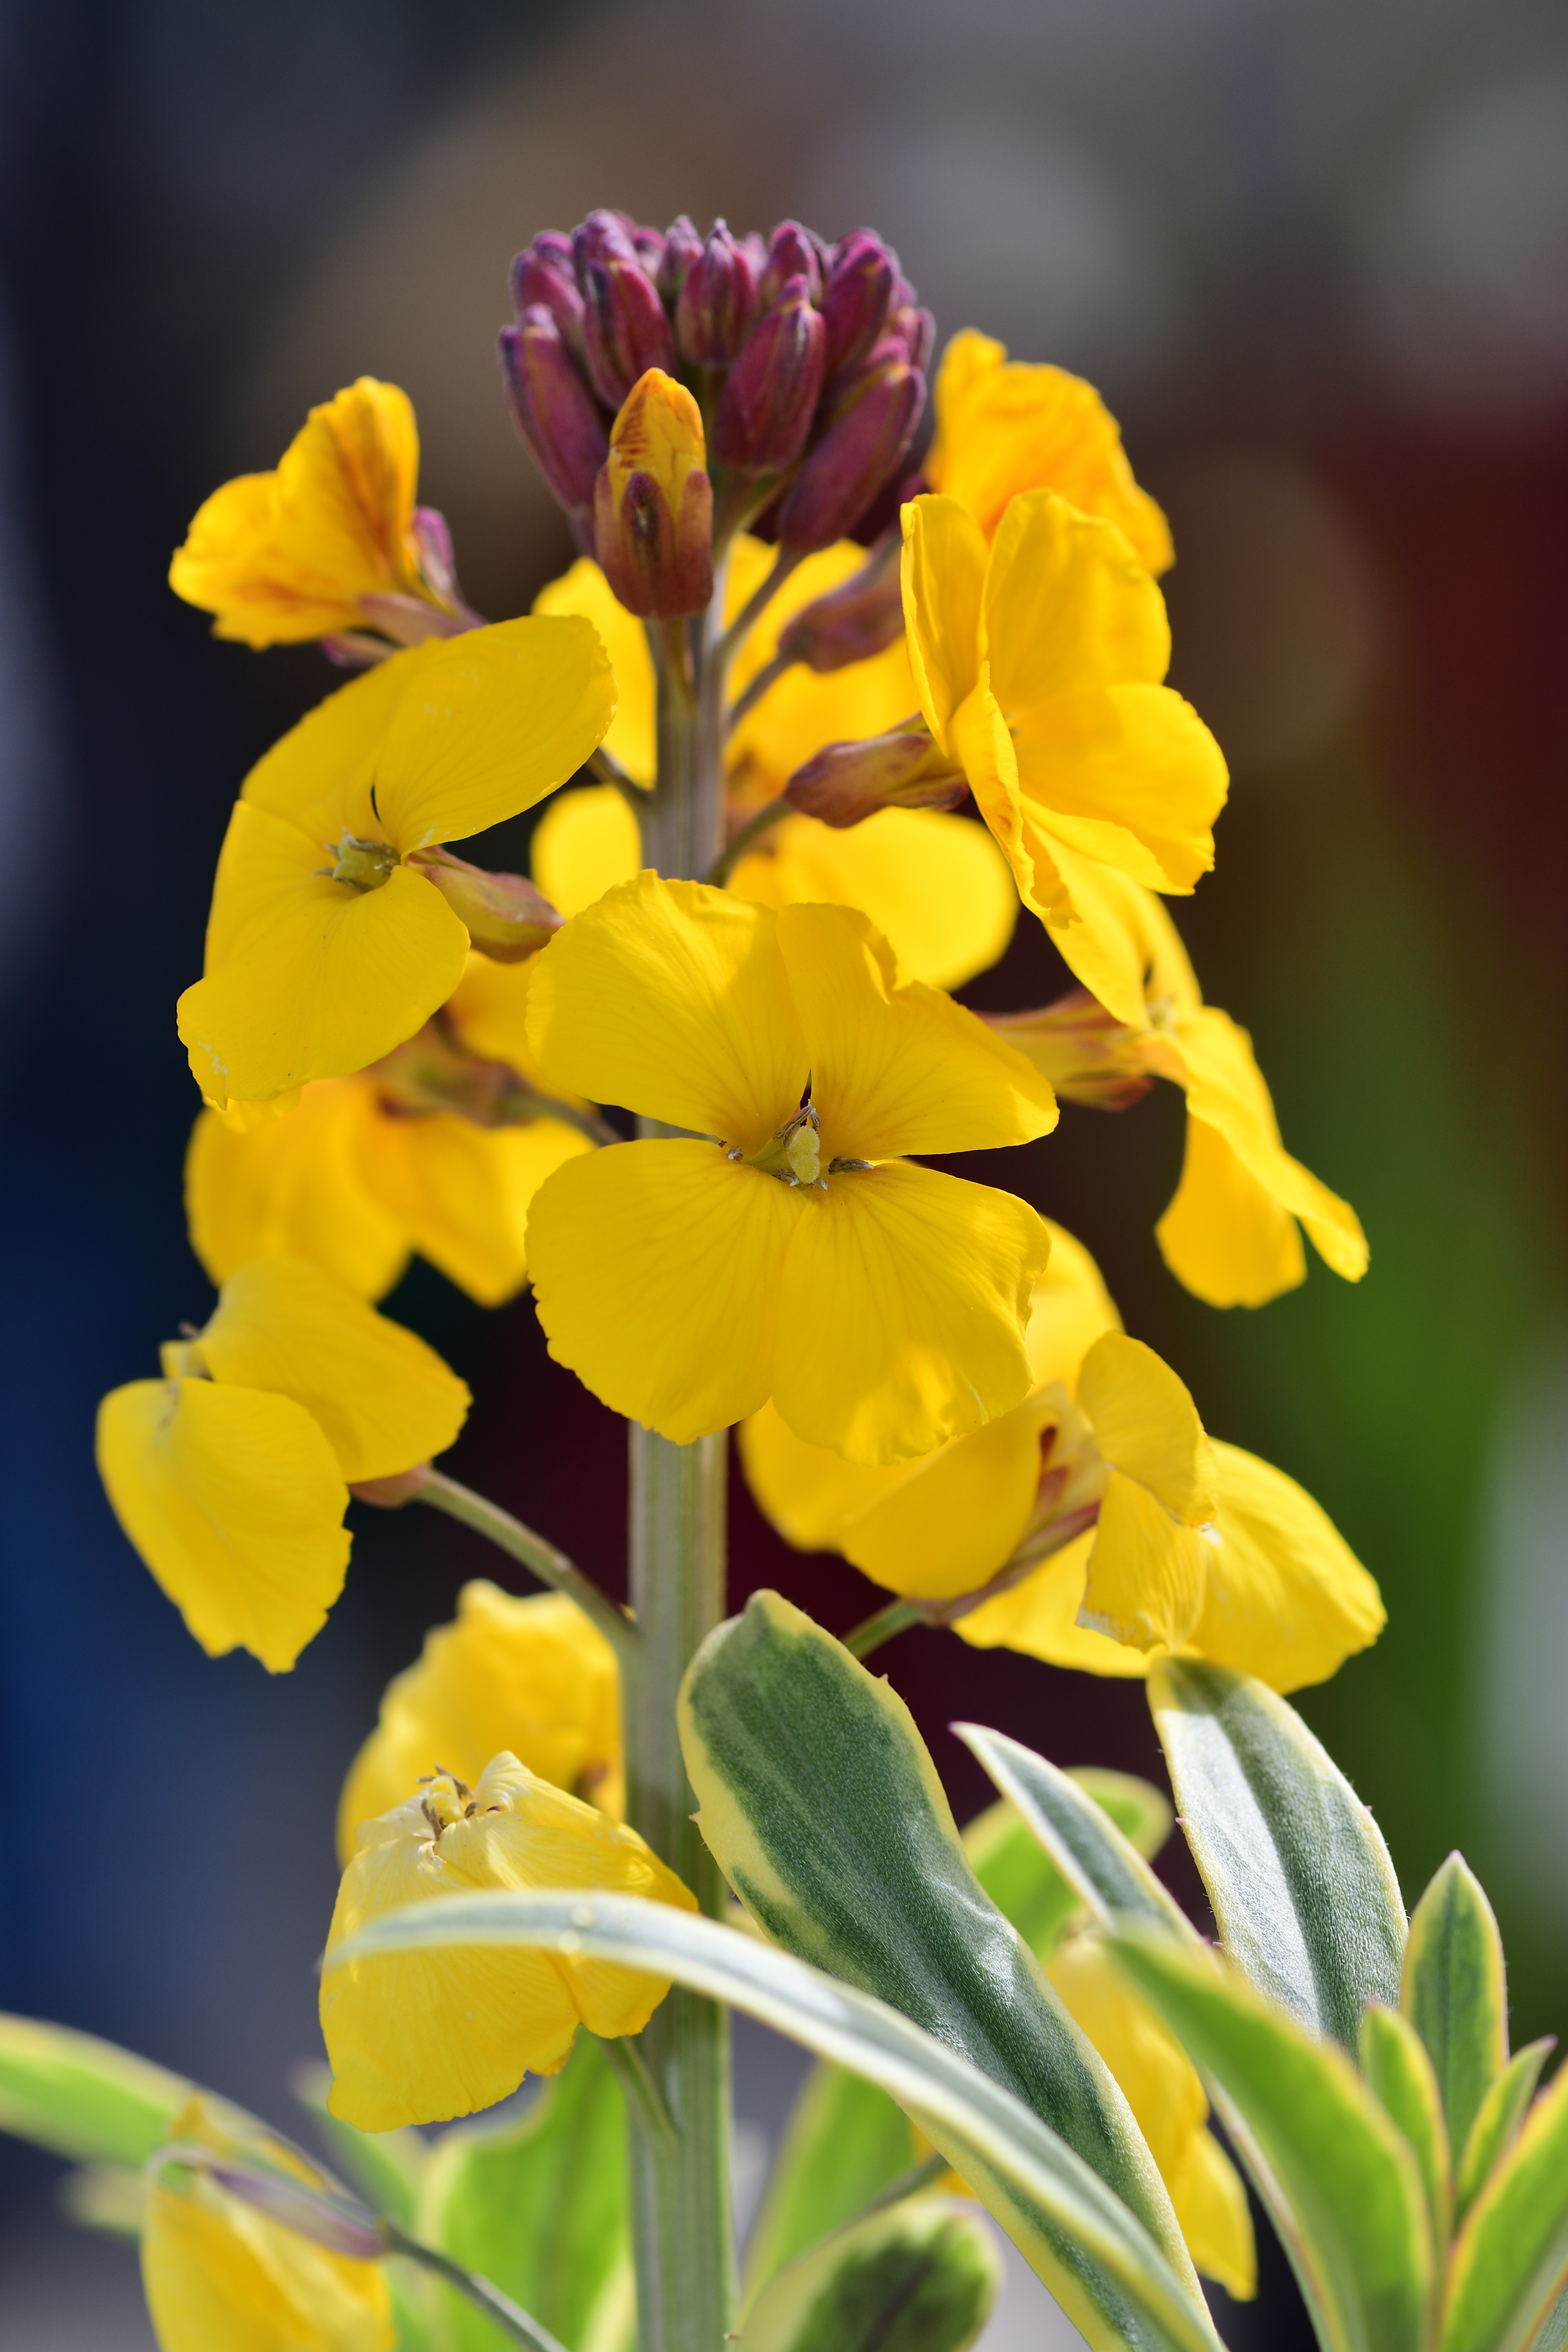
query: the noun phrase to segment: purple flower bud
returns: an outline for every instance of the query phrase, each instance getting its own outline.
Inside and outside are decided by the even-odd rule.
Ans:
[[[840,585],[798,611],[779,634],[779,653],[820,673],[828,673],[875,656],[897,639],[904,630],[897,536],[890,533],[860,570]]]
[[[930,311],[910,303],[895,308],[889,315],[881,343],[896,343],[899,354],[910,365],[928,374],[935,346],[936,331],[934,319]]]
[[[658,278],[658,289],[668,305],[674,308],[689,270],[701,257],[704,243],[689,216],[681,215],[670,226],[666,234],[663,257]]]
[[[557,233],[546,232],[516,257],[511,267],[511,288],[514,309],[520,320],[528,308],[541,306],[549,311],[569,348],[580,358],[584,348],[583,325],[584,305],[577,285],[570,239]]]
[[[902,461],[926,402],[924,375],[897,360],[858,380],[832,414],[825,433],[809,453],[784,494],[777,514],[780,544],[805,552],[825,548],[845,536]]]
[[[500,356],[507,394],[515,421],[553,496],[574,516],[585,517],[592,505],[596,478],[608,449],[608,425],[547,309],[539,305],[525,310],[521,325],[501,330]]]
[[[751,325],[756,308],[756,272],[752,259],[721,220],[716,221],[700,257],[688,271],[676,305],[676,335],[682,358],[697,366],[727,367],[735,360]]]
[[[787,280],[778,302],[753,327],[725,382],[713,427],[712,452],[717,463],[756,473],[782,471],[795,463],[805,445],[823,380],[826,332],[821,316],[811,305],[805,276]]]
[[[585,273],[589,265],[607,253],[620,258],[637,258],[632,237],[633,224],[626,214],[602,208],[591,213],[572,233],[570,243],[579,284],[585,289]]]
[[[808,297],[815,304],[821,295],[822,271],[817,244],[807,230],[791,219],[776,226],[769,243],[767,259],[759,283],[759,300],[764,310],[779,299],[788,281],[797,277],[805,280]]]
[[[634,385],[649,368],[672,369],[675,363],[674,343],[668,318],[653,284],[626,242],[619,251],[606,238],[583,271],[584,303],[584,352],[589,377],[599,396],[613,412],[619,409]]]
[[[923,719],[916,719],[882,736],[826,745],[790,777],[784,796],[791,806],[837,829],[847,829],[886,806],[950,809],[961,804],[969,789],[964,772],[936,745]]]
[[[858,231],[844,238],[836,249],[821,304],[827,329],[826,369],[829,380],[853,367],[869,352],[882,332],[900,281],[896,257],[872,232]]]
[[[629,232],[635,251],[646,272],[657,282],[664,261],[665,237],[656,228],[634,223]]]

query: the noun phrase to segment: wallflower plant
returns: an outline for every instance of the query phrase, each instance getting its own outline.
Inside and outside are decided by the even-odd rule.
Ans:
[[[1009,2236],[1095,2352],[1211,2352],[1257,2279],[1254,2210],[1279,2233],[1323,2352],[1543,2352],[1568,2340],[1568,2098],[1540,2042],[1510,2054],[1501,1947],[1484,1895],[1456,1855],[1407,1916],[1377,1826],[1281,1694],[1328,1677],[1383,1626],[1374,1579],[1288,1472],[1210,1437],[1179,1371],[1126,1330],[1088,1249],[977,1162],[960,1176],[926,1160],[1007,1149],[1006,1181],[1049,1191],[1060,1098],[1121,1109],[1162,1077],[1185,1092],[1187,1155],[1158,1239],[1173,1275],[1213,1305],[1260,1306],[1304,1276],[1301,1229],[1346,1279],[1367,1264],[1355,1213],[1285,1150],[1247,1032],[1204,1001],[1162,897],[1189,894],[1211,867],[1226,769],[1203,718],[1166,687],[1168,530],[1093,387],[966,329],[935,362],[935,328],[881,238],[648,227],[607,210],[519,254],[500,355],[506,399],[580,551],[527,615],[487,625],[461,598],[446,526],[415,504],[417,436],[405,396],[367,377],[316,409],[276,471],[219,488],[174,562],[175,589],[248,646],[312,639],[363,673],[309,712],[245,779],[217,867],[203,972],[177,1015],[203,1100],[186,1164],[190,1234],[218,1305],[100,1409],[99,1466],[123,1528],[202,1646],[289,1669],[342,1588],[349,1507],[427,1506],[464,1522],[547,1593],[473,1580],[365,1725],[337,1809],[341,1891],[323,1940],[321,2069],[299,2083],[326,2163],[208,2090],[79,2032],[0,2019],[0,2124],[67,2157],[76,2216],[136,2235],[162,2352],[962,2352],[985,2325],[998,2274],[982,2210]],[[460,1437],[468,1391],[422,1341],[375,1309],[416,1250],[485,1305],[530,1283],[551,1354],[628,1423],[631,1505],[626,1600],[435,1460]],[[1142,1679],[1218,1940],[1208,1944],[1149,1866],[1173,1819],[1160,1790],[960,1725],[997,1799],[963,1835],[908,1709],[863,1660],[914,1623],[1104,1677]],[[726,1476],[731,1427],[754,1496],[791,1545],[841,1554],[892,1596],[841,1643],[773,1591],[726,1614]],[[816,2058],[737,2276],[727,2065],[732,2009],[791,2036]],[[1054,1003],[980,1016],[947,994],[999,961],[1021,906],[1043,923],[1078,984]],[[539,805],[531,881],[468,864],[445,846]]]

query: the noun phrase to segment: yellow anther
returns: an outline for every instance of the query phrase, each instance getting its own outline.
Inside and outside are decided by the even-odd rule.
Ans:
[[[820,1146],[818,1134],[811,1124],[804,1122],[790,1134],[785,1148],[785,1160],[798,1183],[810,1186],[818,1181],[820,1171]]]

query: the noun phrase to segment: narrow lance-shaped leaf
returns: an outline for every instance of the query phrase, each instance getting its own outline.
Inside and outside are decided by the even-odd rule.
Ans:
[[[1151,1708],[1166,1756],[1183,1827],[1209,1895],[1225,1949],[1253,1984],[1312,2031],[1355,2048],[1362,2010],[1369,2000],[1397,2007],[1406,1923],[1399,1888],[1384,1842],[1370,1812],[1292,1708],[1258,1681],[1194,1659],[1163,1659],[1152,1669],[1148,1687]]]
[[[1478,2197],[1454,2249],[1439,2352],[1523,2352],[1560,2322],[1555,2308],[1568,2281],[1568,2070],[1563,2070],[1529,2113],[1516,2144]]]
[[[761,1593],[703,1643],[683,1683],[679,1726],[688,1774],[700,1800],[699,1826],[734,1890],[773,1941],[894,2004],[1016,2095],[1084,2159],[1154,2235],[1198,2307],[1202,2298],[1163,2182],[1120,2090],[1010,1925],[984,1895],[966,1858],[932,1762],[901,1700],[807,1617],[773,1593]],[[1097,2321],[1085,2311],[1071,2248],[1039,2248],[1042,2274],[1086,2333]],[[1097,2324],[1120,2324],[1102,2302]]]
[[[1077,2260],[1072,2315],[1096,2347],[1159,2346],[1163,2352],[1219,2352],[1208,2315],[1152,2236],[1081,2158],[1008,2091],[888,2004],[754,1938],[711,1920],[637,1898],[571,1893],[458,1896],[387,1913],[342,1948],[344,1960],[399,1950],[483,1946],[545,1948],[667,1977],[752,2015],[817,2053],[877,2083],[910,2112],[1037,2268],[1047,2239],[1058,2270]],[[1121,2300],[1115,2326],[1100,2315],[1109,2294]]]
[[[1453,2201],[1450,2152],[1437,2084],[1426,2050],[1412,2026],[1399,2012],[1372,2003],[1363,2013],[1359,2042],[1361,2068],[1373,2092],[1411,2147],[1421,2169],[1433,2225],[1434,2245],[1447,2249]]]
[[[1466,2146],[1456,2188],[1456,2216],[1459,2222],[1517,2135],[1534,2094],[1546,2059],[1555,2045],[1555,2037],[1542,2037],[1519,2051],[1489,2090],[1477,2115]]]
[[[1434,2289],[1434,2250],[1426,2195],[1414,2153],[1341,2050],[1310,2037],[1284,2012],[1227,1971],[1215,1954],[1180,1947],[1165,1935],[1144,1927],[1110,1940],[1115,1959],[1240,2115],[1279,2189],[1276,2210],[1290,2216],[1288,2245],[1324,2352],[1425,2352]]]
[[[1192,1927],[1142,1856],[1087,1786],[1006,1735],[976,1725],[959,1723],[952,1727],[1023,1820],[1100,1925],[1109,1926],[1114,1918],[1148,1917],[1191,1937]]]
[[[79,2161],[139,2166],[166,2139],[174,2118],[191,2099],[194,2086],[173,2073],[97,2038],[39,2021],[0,2015],[0,2129]]]
[[[741,2352],[966,2352],[988,2317],[1002,2283],[1001,2264],[994,2242],[977,2213],[956,2200],[921,2197],[900,2201],[843,2230],[774,2277],[740,2332]]]
[[[1453,1853],[1435,1874],[1414,1913],[1404,1963],[1400,2004],[1430,2053],[1441,2093],[1451,2144],[1463,2151],[1482,2103],[1508,2060],[1506,1983],[1502,1944],[1491,1906],[1477,1878],[1458,1853]]]

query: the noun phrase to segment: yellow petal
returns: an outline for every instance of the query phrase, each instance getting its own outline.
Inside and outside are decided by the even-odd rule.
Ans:
[[[1204,1606],[1209,1546],[1203,1533],[1173,1516],[1148,1488],[1113,1468],[1110,1472],[1090,1552],[1081,1612],[1083,1623],[1136,1648],[1180,1647],[1186,1643]]]
[[[1020,711],[1014,722],[1020,793],[1051,835],[1077,851],[1121,868],[1152,887],[1185,892],[1214,863],[1212,825],[1226,799],[1227,774],[1217,743],[1189,704],[1164,687],[1132,684],[1068,692]]]
[[[423,674],[437,647],[426,644],[391,656],[329,695],[274,744],[247,773],[240,796],[248,804],[297,824],[317,847],[347,829],[363,837],[379,837],[384,831],[369,796],[378,754],[395,709]],[[208,933],[208,968],[229,951],[228,943]]]
[[[619,1819],[624,1808],[617,1666],[606,1640],[574,1603],[555,1592],[515,1598],[479,1579],[461,1588],[456,1621],[428,1633],[419,1659],[389,1685],[381,1704],[378,1724],[355,1758],[342,1791],[338,1818],[339,1861],[347,1864],[360,1823],[387,1812],[416,1794],[420,1778],[443,1767],[476,1783],[490,1757],[506,1748],[538,1775]]]
[[[1037,1281],[1026,1340],[1035,1387],[1058,1383],[1073,1391],[1080,1366],[1089,1348],[1106,1332],[1121,1331],[1121,1318],[1092,1255],[1078,1239],[1054,1221],[1047,1219],[1052,1255],[1042,1276]]]
[[[987,561],[985,541],[970,510],[954,499],[921,496],[903,507],[902,590],[910,663],[921,709],[933,734],[944,748],[951,748],[949,727],[952,716],[977,683],[981,657],[980,633]]]
[[[1168,2184],[1174,2211],[1196,2268],[1206,2276],[1215,2279],[1235,2300],[1248,2301],[1257,2294],[1256,2245],[1246,2189],[1236,2168],[1207,2128],[1192,2136],[1184,2161]]]
[[[927,1454],[944,1439],[980,1427],[1021,1403],[1031,1383],[1023,1339],[1034,1283],[1048,1256],[1049,1236],[1037,1213],[1009,1194],[904,1163],[893,1162],[830,1181],[828,1191],[785,1194],[801,1207],[780,1284],[774,1402],[795,1433],[858,1461],[892,1463]]]
[[[242,1265],[225,1284],[217,1308],[200,1336],[199,1350],[215,1381],[291,1398],[310,1413],[333,1449],[343,1479],[351,1484],[396,1474],[447,1448],[459,1432],[470,1403],[468,1388],[416,1335],[379,1315],[333,1276],[300,1258],[270,1255]]]
[[[784,908],[777,919],[777,940],[805,1038],[814,1102],[821,1116],[823,1160],[968,1150],[1019,1143],[1052,1131],[1058,1116],[1049,1082],[984,1023],[948,996],[917,983],[891,986],[886,946],[866,919],[847,908],[797,905]]]
[[[1081,512],[1050,489],[1040,489],[1014,497],[997,530],[984,580],[984,625],[994,691],[1014,722],[1036,705],[1097,688],[1163,681],[1171,658],[1169,628],[1160,591],[1116,528]]]
[[[279,1252],[312,1260],[366,1297],[379,1298],[399,1279],[410,1252],[404,1224],[383,1207],[361,1167],[365,1144],[383,1124],[371,1087],[350,1079],[322,1081],[305,1089],[297,1110],[242,1129],[210,1109],[203,1109],[193,1129],[184,1171],[185,1203],[192,1247],[216,1286],[247,1259]]]
[[[1018,904],[1009,871],[988,834],[967,818],[939,812],[887,808],[849,829],[834,829],[801,814],[786,817],[758,849],[737,863],[729,885],[735,894],[777,908],[795,902],[852,906],[865,914],[895,950],[901,979],[953,989],[998,961],[1011,940]]]
[[[1234,1446],[1215,1443],[1214,1451],[1218,1489],[1218,1543],[1209,1547],[1206,1597],[1190,1642],[1203,1655],[1258,1677],[1283,1692],[1326,1680],[1345,1659],[1375,1641],[1386,1619],[1377,1587],[1315,1501],[1282,1472]]]
[[[150,2187],[141,2248],[142,2282],[160,2352],[390,2352],[397,2338],[383,2266],[335,2254],[224,2191],[207,2174],[192,2174],[181,2191],[163,2175]]]
[[[1079,1376],[1076,1402],[1091,1423],[1100,1451],[1110,1464],[1150,1490],[1165,1510],[1194,1526],[1212,1517],[1215,1503],[1212,1463],[1199,1415],[1185,1385],[1152,1349],[1118,1331],[1100,1339],[1085,1356]]]
[[[381,1122],[367,1172],[384,1210],[393,1214],[418,1252],[480,1305],[497,1306],[516,1293],[526,1277],[526,1221],[534,1196],[542,1182],[566,1161],[594,1149],[581,1132],[548,1118],[515,1129],[484,1129],[459,1117],[438,1114],[421,1118],[388,1118]]]
[[[529,1216],[528,1254],[539,1316],[553,1355],[608,1405],[680,1444],[743,1420],[772,1390],[781,1266],[809,1196],[751,1168],[731,1163],[713,1145],[689,1141],[649,1141],[604,1149],[564,1165],[539,1190]]]
[[[179,1032],[207,1100],[258,1099],[320,1078],[356,1072],[414,1034],[457,986],[468,950],[468,935],[437,890],[407,868],[395,868],[384,887],[363,892],[311,875],[310,842],[295,827],[242,802],[235,809],[219,873],[218,894],[234,906],[237,938],[233,953],[182,995],[177,1010]]]
[[[578,614],[592,623],[605,648],[614,675],[618,699],[616,714],[604,739],[604,747],[636,784],[651,788],[656,772],[656,684],[645,628],[615,597],[599,565],[588,557],[579,557],[567,572],[541,590],[531,607],[536,615]],[[563,913],[578,911],[563,903],[540,879],[540,886]],[[641,858],[635,858],[626,872],[637,872]],[[608,788],[624,809],[619,794]]]
[[[1182,1173],[1178,1190],[1154,1229],[1159,1246],[1170,1271],[1194,1295],[1215,1307],[1258,1307],[1303,1282],[1306,1273],[1305,1255],[1296,1221],[1247,1168],[1217,1129],[1191,1116],[1189,1109]]]
[[[1152,895],[1117,869],[1070,849],[1058,833],[1047,836],[1037,824],[1031,807],[1024,808],[1021,833],[1036,885],[1035,897],[1024,898],[1041,917],[1058,950],[1078,980],[1119,1020],[1132,1029],[1142,1029],[1149,1017],[1145,989],[1151,972],[1143,932],[1125,920],[1125,895],[1131,891],[1148,900]]]
[[[321,1626],[342,1588],[351,1543],[342,1520],[349,1500],[331,1445],[311,1415],[289,1398],[197,1380],[133,1382],[110,1393],[100,1407],[97,1441],[98,1467],[121,1525],[197,1641],[213,1656],[243,1645],[273,1672],[287,1671]]]
[[[1116,425],[1091,385],[1057,367],[1008,362],[1005,345],[966,329],[948,343],[933,387],[938,432],[925,468],[934,488],[958,498],[972,509],[988,539],[994,533],[1010,499],[1020,491],[1049,487],[1085,512],[1118,526],[1150,571],[1158,573],[1173,561],[1169,531],[1160,509],[1135,482]]]
[[[1051,1664],[1115,1678],[1142,1678],[1149,1673],[1149,1656],[1078,1622],[1093,1537],[1091,1530],[1053,1557],[1022,1582],[957,1620],[954,1630],[974,1647],[1005,1646]]]
[[[776,943],[776,918],[722,891],[645,872],[573,919],[540,956],[531,986],[529,1030],[536,1062],[552,1084],[755,1150],[795,1111],[810,1066]]]
[[[531,844],[531,869],[533,880],[545,898],[564,916],[579,914],[617,884],[631,880],[642,867],[642,851],[639,824],[622,793],[614,786],[586,786],[558,793],[538,821]]]

